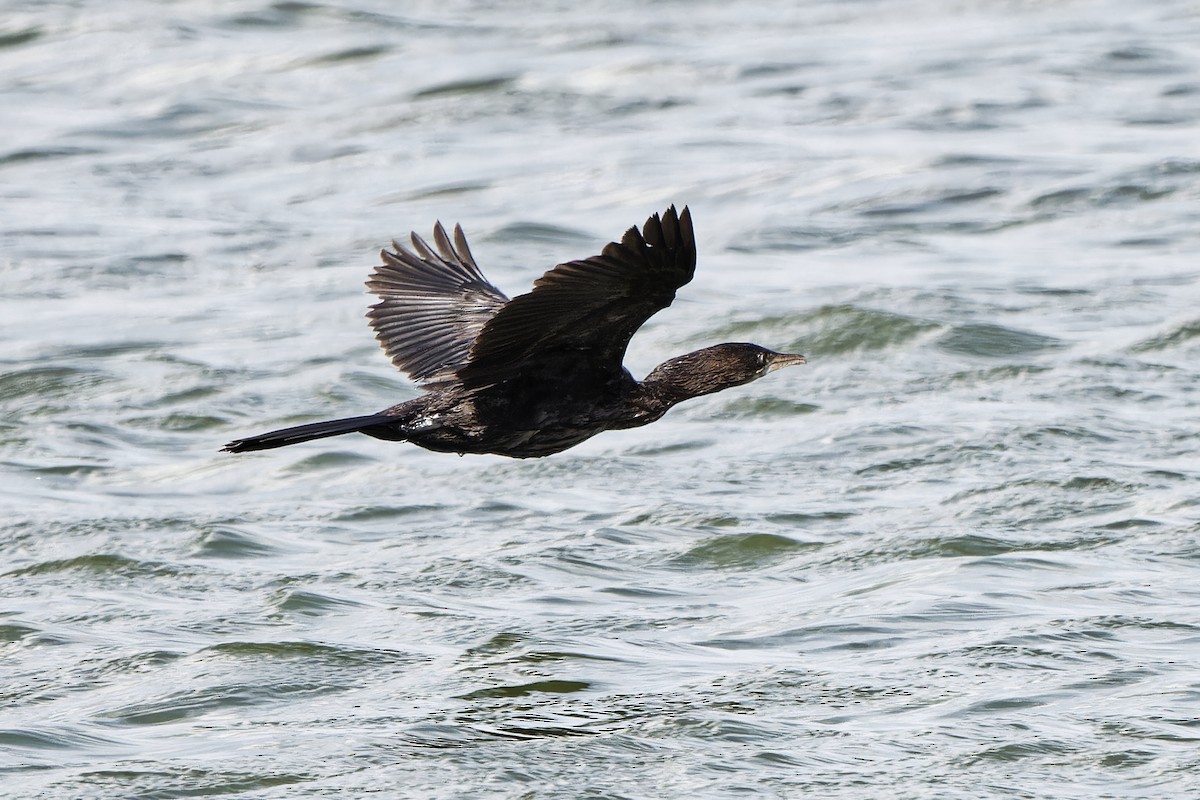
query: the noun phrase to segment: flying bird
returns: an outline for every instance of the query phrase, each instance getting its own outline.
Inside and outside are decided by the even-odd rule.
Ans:
[[[564,451],[603,431],[639,427],[655,421],[681,401],[751,382],[780,367],[807,363],[803,355],[779,353],[751,343],[719,344],[667,360],[638,382],[622,364],[627,346],[634,333],[654,314],[670,305],[678,289],[693,279],[696,248],[690,211],[672,206],[663,215],[652,214],[640,231],[634,226],[597,256],[556,265],[539,278],[530,292],[509,299],[484,277],[471,253],[461,227],[456,224],[452,239],[438,222],[433,231],[433,247],[413,232],[409,248],[395,241],[365,285],[380,299],[367,314],[381,346],[397,367],[426,390],[421,396],[374,414],[307,424],[234,440],[222,449],[234,453],[268,449],[354,432],[389,441],[405,441],[433,451],[495,454],[517,458],[541,457]]]

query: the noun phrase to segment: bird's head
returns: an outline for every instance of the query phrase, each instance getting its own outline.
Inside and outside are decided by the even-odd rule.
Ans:
[[[675,401],[712,393],[750,382],[782,367],[807,363],[804,355],[781,353],[750,343],[724,343],[699,350],[668,360],[654,369],[644,382]]]

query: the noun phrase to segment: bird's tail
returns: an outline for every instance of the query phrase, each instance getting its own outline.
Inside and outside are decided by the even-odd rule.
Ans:
[[[365,432],[369,429],[383,424],[398,422],[397,418],[382,414],[370,415],[318,422],[283,429],[232,441],[223,447],[221,451],[236,453],[276,448],[306,441],[354,432]],[[393,435],[378,437],[404,439],[398,433],[387,431]]]

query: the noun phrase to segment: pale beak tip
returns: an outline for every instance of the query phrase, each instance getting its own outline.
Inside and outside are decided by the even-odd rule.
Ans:
[[[770,372],[788,366],[806,364],[807,360],[805,356],[798,354],[790,354],[782,353],[776,355],[767,367],[766,372]]]

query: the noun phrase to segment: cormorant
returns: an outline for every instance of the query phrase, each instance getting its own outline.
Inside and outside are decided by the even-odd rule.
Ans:
[[[430,450],[460,453],[489,453],[518,458],[540,457],[563,451],[605,430],[638,427],[657,420],[680,401],[750,382],[778,368],[807,362],[803,355],[778,353],[748,342],[719,344],[665,361],[639,383],[621,364],[629,341],[648,318],[671,304],[677,289],[692,280],[697,256],[690,211],[670,209],[650,217],[640,233],[634,226],[597,256],[557,265],[536,281],[533,290],[510,300],[482,276],[460,226],[455,225],[453,243],[440,223],[434,227],[433,248],[413,232],[410,249],[394,241],[366,285],[380,300],[367,314],[378,339],[393,363],[426,390],[421,396],[371,415],[313,423],[234,440],[222,448],[229,452],[262,450],[355,431],[390,441],[407,441]]]

